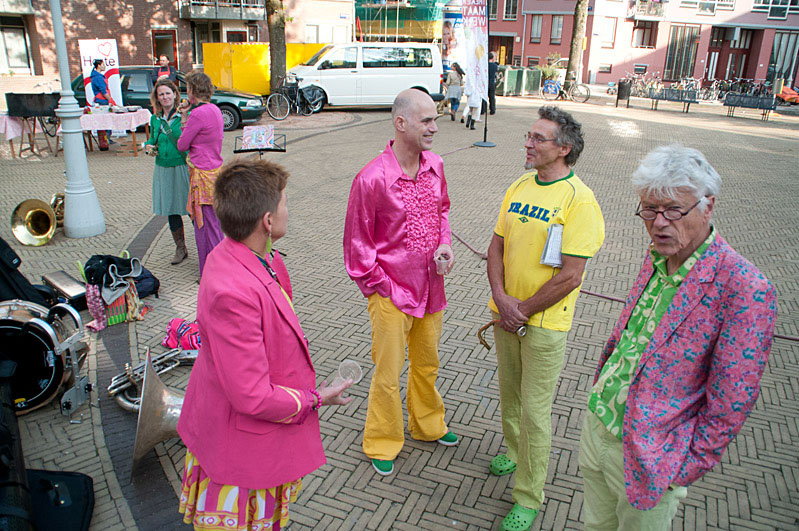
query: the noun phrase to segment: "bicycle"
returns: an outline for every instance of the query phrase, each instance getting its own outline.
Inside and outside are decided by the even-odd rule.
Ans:
[[[590,99],[590,88],[586,85],[581,83],[571,82],[569,89],[564,89],[559,81],[552,79],[545,81],[539,91],[539,95],[546,100],[568,99],[575,102],[584,103]]]
[[[48,136],[53,138],[56,137],[57,130],[61,120],[55,116],[49,116],[45,117],[39,116],[37,118],[43,132]],[[57,92],[53,90],[50,80],[49,82],[41,82],[34,85],[34,88],[44,87],[49,93]]]
[[[304,116],[308,116],[321,109],[325,95],[319,91],[315,91],[311,88],[299,88],[299,84],[303,79],[295,76],[290,76],[290,81],[285,77],[281,78],[279,91],[270,95],[266,103],[268,114],[274,119],[279,121],[284,119],[288,116],[292,109],[298,114]]]

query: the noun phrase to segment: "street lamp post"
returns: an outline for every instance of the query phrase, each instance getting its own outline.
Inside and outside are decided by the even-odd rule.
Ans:
[[[90,178],[82,136],[83,132],[80,122],[82,111],[71,89],[69,65],[60,0],[50,0],[53,29],[62,88],[58,108],[55,113],[60,119],[66,169],[66,179],[64,221],[65,235],[70,238],[81,238],[94,236],[104,233],[106,229],[105,221],[94,186]]]

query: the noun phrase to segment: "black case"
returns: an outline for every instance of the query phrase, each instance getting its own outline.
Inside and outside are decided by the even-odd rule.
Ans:
[[[66,302],[77,310],[82,311],[87,309],[85,286],[76,279],[64,271],[60,270],[46,274],[42,276],[42,282],[47,286],[51,287],[56,293],[57,297],[65,299]]]

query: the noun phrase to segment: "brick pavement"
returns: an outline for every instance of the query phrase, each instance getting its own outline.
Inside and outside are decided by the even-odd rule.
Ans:
[[[322,434],[329,463],[305,479],[305,490],[291,510],[294,529],[493,529],[511,506],[512,479],[490,477],[487,463],[502,447],[494,351],[486,352],[474,339],[475,330],[489,319],[484,262],[456,242],[457,266],[447,281],[448,305],[441,345],[441,385],[449,425],[463,437],[457,449],[409,440],[398,459],[396,474],[387,478],[376,476],[359,448],[371,367],[369,355],[369,329],[365,301],[344,271],[339,247],[349,185],[355,172],[383,149],[392,129],[386,110],[321,114],[320,120],[282,124],[290,143],[287,153],[269,156],[291,170],[288,192],[290,211],[288,236],[279,242],[294,282],[295,304],[307,334],[320,380],[333,373],[341,359],[356,359],[365,370],[365,379],[351,391],[356,400],[344,408],[322,410]],[[797,194],[799,118],[780,115],[765,123],[747,114],[726,119],[723,108],[700,105],[687,116],[677,107],[613,109],[608,98],[595,98],[592,105],[563,104],[585,125],[587,148],[575,170],[595,191],[607,221],[606,245],[589,266],[584,289],[624,298],[637,271],[648,238],[632,215],[636,201],[626,183],[639,158],[658,144],[680,141],[703,151],[725,179],[714,221],[727,240],[761,269],[777,287],[780,307],[777,332],[797,336],[798,215],[792,203]],[[798,344],[776,339],[756,409],[716,469],[691,488],[673,529],[796,529],[799,515],[797,430]],[[130,352],[111,346],[105,334],[94,342],[87,369],[103,393],[107,383],[98,377],[121,369],[119,359],[140,358],[147,345],[157,351],[167,319],[177,316],[193,319],[197,262],[192,240],[189,261],[170,267],[172,241],[167,229],[149,214],[152,161],[92,153],[88,160],[109,227],[107,234],[84,240],[68,240],[60,233],[43,248],[20,248],[5,225],[0,232],[23,256],[23,271],[34,279],[44,272],[66,268],[96,252],[115,253],[140,240],[145,263],[162,281],[161,298],[150,300],[154,310],[127,332]],[[148,479],[131,481],[126,467],[135,415],[110,410],[116,406],[96,399],[82,409],[84,424],[68,425],[53,404],[20,419],[27,466],[82,471],[94,477],[97,500],[92,529],[185,529],[164,489],[177,491],[185,448],[175,439],[159,445],[140,473]],[[497,149],[467,147],[482,134],[443,119],[433,147],[444,157],[453,208],[453,231],[479,249],[486,249],[504,188],[522,172],[522,135],[535,116],[540,100],[500,98],[499,114],[491,118],[489,139],[498,143]],[[599,354],[622,305],[585,295],[581,296],[553,409],[553,445],[546,490],[548,499],[533,529],[580,529],[582,496],[576,453],[587,391]],[[24,197],[46,198],[63,187],[63,159],[10,160],[0,143],[0,178],[5,182],[0,204],[7,214]],[[190,369],[182,367],[163,377],[168,385],[184,389]],[[136,238],[147,224],[156,231],[152,244]],[[227,134],[224,153],[232,152],[233,134]]]

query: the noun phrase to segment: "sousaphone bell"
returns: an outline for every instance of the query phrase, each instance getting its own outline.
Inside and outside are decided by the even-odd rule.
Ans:
[[[45,244],[52,238],[57,226],[57,218],[54,209],[46,202],[36,199],[28,199],[18,204],[11,216],[11,227],[14,237],[22,244],[28,246],[40,246]]]
[[[173,438],[179,437],[176,429],[184,398],[184,394],[178,391],[170,390],[162,381],[153,365],[149,348],[146,354],[146,362],[138,414],[137,426],[133,454],[132,470],[134,470],[141,459],[160,442]]]

